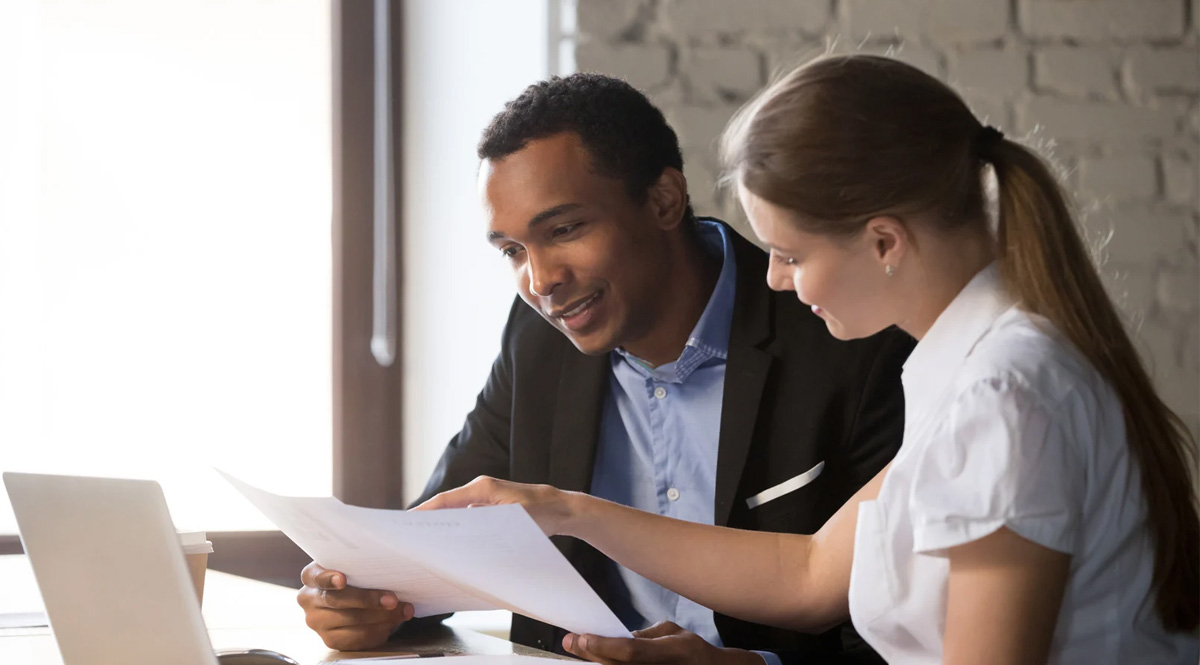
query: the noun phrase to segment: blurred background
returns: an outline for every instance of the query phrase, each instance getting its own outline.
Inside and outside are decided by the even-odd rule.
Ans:
[[[745,232],[741,211],[716,189],[716,140],[733,112],[777,73],[822,53],[871,52],[899,57],[956,86],[980,117],[1052,158],[1074,195],[1112,295],[1122,305],[1163,397],[1197,432],[1200,424],[1200,7],[1195,0],[183,0],[4,0],[0,19],[0,469],[153,478],[163,483],[176,523],[217,533],[213,565],[294,585],[303,558],[211,471],[214,466],[279,494],[334,495],[360,505],[402,507],[419,493],[443,446],[457,432],[490,368],[514,290],[506,263],[486,242],[476,188],[475,142],[490,117],[527,85],[552,74],[595,70],[625,78],[659,104],[681,137],[691,195],[699,213],[723,217]],[[7,498],[0,495],[0,553],[20,548]]]

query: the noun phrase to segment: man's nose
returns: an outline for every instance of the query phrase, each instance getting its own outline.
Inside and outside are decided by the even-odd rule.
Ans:
[[[529,282],[529,289],[532,295],[539,297],[549,297],[557,287],[565,281],[565,271],[562,265],[549,256],[530,252],[528,256],[527,267]]]

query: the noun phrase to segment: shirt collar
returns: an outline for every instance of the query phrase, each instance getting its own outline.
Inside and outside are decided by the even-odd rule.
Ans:
[[[935,406],[945,388],[954,377],[962,363],[1000,315],[1012,307],[1014,303],[1001,282],[997,264],[993,262],[976,274],[943,311],[914,349],[904,364],[902,377],[908,413],[918,415]]]
[[[704,310],[692,331],[680,356],[676,361],[651,369],[644,362],[620,348],[616,349],[613,360],[622,359],[643,375],[660,380],[681,382],[702,363],[711,358],[727,359],[733,309],[735,300],[737,272],[736,259],[732,240],[729,236],[730,230],[718,223],[706,220],[698,220],[697,225],[700,238],[705,247],[710,253],[722,257],[722,267],[712,293]]]

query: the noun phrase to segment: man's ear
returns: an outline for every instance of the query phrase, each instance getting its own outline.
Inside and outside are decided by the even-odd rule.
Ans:
[[[904,222],[898,218],[890,216],[881,216],[868,219],[865,228],[865,240],[870,243],[872,255],[880,265],[880,269],[884,271],[888,265],[897,270],[902,264],[904,258],[912,248],[913,237]]]
[[[650,206],[657,224],[662,230],[670,230],[682,224],[688,201],[687,181],[682,172],[672,167],[668,167],[663,170],[656,182],[652,184],[649,190],[646,204]]]

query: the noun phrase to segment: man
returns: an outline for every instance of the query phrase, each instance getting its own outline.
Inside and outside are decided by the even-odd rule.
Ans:
[[[659,110],[626,83],[596,74],[578,74],[533,85],[496,116],[480,141],[480,184],[489,222],[487,238],[514,270],[520,299],[513,304],[497,361],[475,407],[437,465],[423,498],[486,475],[583,491],[659,514],[740,528],[811,533],[893,457],[901,441],[903,405],[899,374],[913,341],[898,330],[850,343],[834,340],[818,317],[789,293],[772,294],[765,284],[768,256],[718,221],[696,219],[689,204],[678,141]],[[878,662],[872,652],[839,628],[817,636],[801,635],[720,616],[617,566],[580,541],[557,542],[564,554],[632,630],[669,619],[644,635],[653,659],[693,662]],[[360,649],[380,644],[411,615],[411,607],[389,592],[345,588],[344,575],[313,564],[305,569],[299,600],[311,625],[333,648]],[[515,615],[511,635],[513,641],[561,653],[564,631]]]

